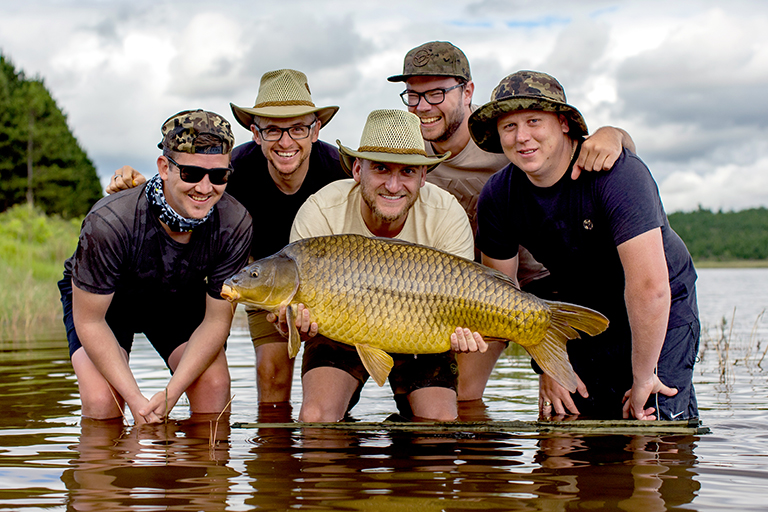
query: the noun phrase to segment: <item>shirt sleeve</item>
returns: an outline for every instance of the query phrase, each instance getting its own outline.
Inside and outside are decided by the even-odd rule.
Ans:
[[[223,282],[235,274],[245,266],[248,260],[253,233],[251,215],[242,207],[244,214],[234,226],[223,234],[224,242],[220,251],[220,261],[212,270],[208,279],[208,293],[212,298],[222,299],[220,294]]]
[[[658,188],[649,170],[639,158],[625,150],[622,156],[612,170],[600,178],[598,190],[608,219],[610,219],[610,228],[615,245],[618,246],[635,237],[665,224],[665,215],[659,194]]]
[[[73,260],[72,277],[73,283],[79,288],[91,293],[105,295],[116,292],[117,285],[129,251],[127,250],[128,240],[117,231],[114,226],[99,213],[89,213],[83,222],[77,246]]]

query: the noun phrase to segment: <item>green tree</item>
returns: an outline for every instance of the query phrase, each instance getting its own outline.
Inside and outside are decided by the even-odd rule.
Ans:
[[[94,166],[71,132],[65,115],[57,105],[41,79],[29,79],[21,72],[17,72],[11,62],[0,52],[0,212],[13,205],[31,200],[47,214],[59,214],[66,218],[83,216],[102,195],[101,186]]]

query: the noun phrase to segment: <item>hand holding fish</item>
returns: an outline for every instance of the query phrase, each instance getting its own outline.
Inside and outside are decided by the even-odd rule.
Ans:
[[[301,336],[303,342],[315,336],[318,331],[317,323],[311,321],[310,311],[305,305],[301,303],[297,305],[297,311],[295,324]],[[281,306],[278,315],[271,313],[267,314],[267,320],[274,323],[277,330],[284,336],[288,337],[289,330],[287,318],[287,310],[286,306]]]
[[[454,333],[452,333],[450,337],[451,343],[451,350],[462,353],[477,352],[485,353],[488,348],[488,344],[478,332],[473,333],[470,329],[466,328],[457,327]]]

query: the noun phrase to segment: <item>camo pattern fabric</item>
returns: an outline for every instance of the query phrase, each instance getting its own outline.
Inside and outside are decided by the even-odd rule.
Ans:
[[[161,149],[167,149],[173,151],[195,154],[195,153],[208,154],[229,154],[233,148],[235,140],[231,130],[231,126],[229,122],[218,114],[198,109],[185,111],[176,114],[165,121],[161,129],[163,138],[157,146]],[[221,146],[202,148],[195,148],[194,143],[198,136],[205,133],[219,137],[223,141]]]
[[[463,52],[459,48],[448,42],[435,41],[426,43],[409,51],[405,57],[402,75],[393,76],[388,78],[389,81],[394,82],[406,81],[410,76],[443,76],[456,77],[468,81],[472,80],[468,60]]]
[[[534,110],[561,113],[569,120],[570,134],[574,139],[589,134],[585,120],[577,109],[567,104],[565,93],[560,83],[553,77],[544,73],[532,71],[519,71],[504,78],[491,94],[491,101],[474,112],[469,121],[470,132],[477,145],[486,151],[498,153],[503,152],[499,141],[496,123],[497,119],[508,112],[520,110]]]

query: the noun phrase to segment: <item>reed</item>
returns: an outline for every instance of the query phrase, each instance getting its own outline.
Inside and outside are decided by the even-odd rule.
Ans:
[[[0,214],[0,279],[3,285],[0,289],[0,340],[28,340],[63,330],[60,301],[56,282],[61,278],[64,260],[72,254],[76,246],[79,232],[79,221],[70,221],[54,216],[47,216],[39,210],[25,205],[17,205]]]

